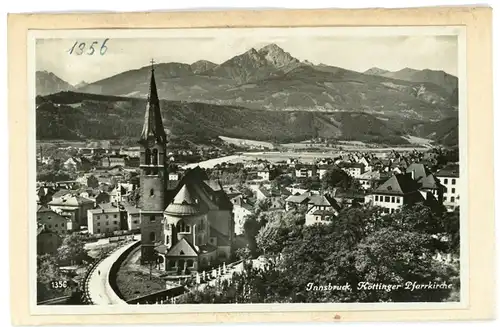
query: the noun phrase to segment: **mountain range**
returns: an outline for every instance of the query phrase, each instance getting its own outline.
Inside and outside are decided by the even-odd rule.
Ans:
[[[54,73],[46,71],[36,71],[36,95],[44,95],[51,94],[63,91],[68,91],[75,90],[75,87],[57,76]]]
[[[367,135],[382,122],[388,137],[399,139],[402,134],[410,132],[421,135],[440,135],[435,129],[441,121],[458,122],[458,78],[442,71],[405,69],[393,72],[374,67],[363,73],[332,66],[301,61],[275,44],[270,44],[258,50],[253,48],[218,64],[205,60],[200,60],[191,64],[172,62],[155,64],[155,75],[159,96],[165,101],[167,115],[173,106],[181,111],[179,115],[171,113],[171,119],[187,122],[181,118],[187,111],[207,109],[207,113],[197,111],[197,116],[216,114],[206,121],[209,127],[199,126],[211,133],[217,131],[222,135],[236,137],[253,136],[299,140],[326,131],[319,127],[324,125],[329,134],[345,138],[351,133],[346,126],[356,129],[356,125],[344,122],[352,117],[370,117],[365,129],[357,134]],[[105,120],[104,112],[111,116],[118,115],[120,103],[125,102],[129,105],[147,97],[151,70],[150,66],[126,71],[92,83],[82,83],[74,87],[49,72],[37,72],[37,90],[39,107],[44,101],[55,107],[47,111],[55,114],[57,110],[68,110],[66,103],[58,103],[61,96],[43,96],[64,91],[75,91],[64,94],[65,102],[73,102],[67,97],[76,96],[83,99],[79,106],[73,103],[69,107],[94,110],[88,103],[92,103],[103,110],[90,115],[83,113],[73,113],[81,118],[90,119],[89,124],[94,124],[94,114]],[[248,126],[240,126],[244,132],[234,134],[231,126],[216,122],[217,118],[233,121],[226,115],[230,113],[244,119],[245,125],[260,124],[259,133],[250,132]],[[301,128],[309,123],[312,127],[305,132],[287,132],[291,125],[284,121],[292,121],[298,117],[309,121],[299,124]],[[282,121],[284,130],[272,132],[273,126],[265,122],[264,118]],[[135,117],[143,116],[144,105],[126,109]],[[186,124],[174,123],[171,127],[181,133],[191,129]],[[78,129],[73,129],[75,137],[98,138]],[[106,96],[104,100],[96,100],[97,95]],[[455,132],[451,131],[448,139],[452,139]],[[112,107],[114,111],[104,110],[104,107]],[[37,109],[37,117],[44,111]],[[262,132],[265,125],[269,133]],[[300,136],[292,137],[294,133]]]
[[[408,143],[404,136],[411,135],[429,138],[447,145],[456,145],[457,139],[452,137],[457,134],[458,119],[450,118],[436,122],[425,122],[408,119],[404,120],[392,120],[361,112],[276,111],[252,109],[234,106],[224,106],[202,103],[161,100],[163,123],[171,138],[184,139],[199,143],[205,143],[221,135],[231,137],[275,142],[280,143],[297,142],[318,137],[343,140],[354,140],[395,145]],[[55,94],[37,97],[36,118],[37,139],[42,140],[58,139],[73,140],[137,138],[140,133],[144,118],[144,110],[147,100],[140,98],[133,98],[70,92],[61,92]]]

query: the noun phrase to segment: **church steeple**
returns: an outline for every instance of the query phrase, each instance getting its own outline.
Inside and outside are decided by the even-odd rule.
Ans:
[[[160,144],[167,144],[167,139],[166,134],[163,126],[160,105],[154,73],[154,62],[152,59],[151,64],[151,75],[150,86],[147,105],[146,106],[145,118],[143,127],[139,143],[146,144],[153,142]]]

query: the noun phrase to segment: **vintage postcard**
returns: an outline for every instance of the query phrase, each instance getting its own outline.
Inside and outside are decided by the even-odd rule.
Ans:
[[[10,168],[25,176],[26,184],[13,195],[25,214],[11,218],[26,228],[24,243],[26,263],[22,281],[27,293],[21,305],[32,321],[82,323],[104,314],[102,322],[154,322],[152,314],[183,315],[193,322],[230,321],[295,321],[487,318],[491,315],[491,295],[484,294],[492,280],[490,251],[484,244],[493,241],[491,135],[491,105],[488,41],[471,38],[485,32],[467,22],[479,16],[488,33],[489,9],[460,8],[439,16],[449,20],[416,26],[410,22],[426,11],[401,11],[408,22],[387,19],[388,26],[358,23],[346,24],[319,24],[324,11],[310,12],[311,24],[287,26],[299,12],[276,12],[283,25],[266,24],[266,12],[262,20],[238,27],[237,19],[246,13],[226,13],[227,27],[218,26],[217,13],[161,14],[149,23],[171,16],[171,26],[145,24],[148,14],[131,14],[130,26],[123,27],[118,15],[82,15],[83,27],[46,14],[23,31],[26,42],[23,53],[9,53],[27,60],[19,69],[27,76],[20,102],[26,104],[15,123],[27,126],[11,130],[11,135],[23,133],[22,160]],[[473,44],[483,50],[470,67]],[[12,31],[23,22],[21,16],[11,18]],[[213,25],[193,24],[197,15]],[[292,316],[284,319],[272,315],[279,312]]]

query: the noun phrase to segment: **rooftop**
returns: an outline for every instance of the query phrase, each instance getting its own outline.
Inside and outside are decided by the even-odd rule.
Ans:
[[[402,195],[413,192],[417,191],[419,187],[418,183],[414,180],[413,180],[409,174],[396,174],[392,176],[375,190],[374,193],[393,194]]]

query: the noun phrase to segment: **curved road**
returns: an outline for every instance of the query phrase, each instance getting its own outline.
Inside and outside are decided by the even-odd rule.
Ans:
[[[111,254],[97,265],[89,277],[88,282],[88,287],[90,298],[95,305],[127,305],[127,303],[123,300],[114,292],[109,283],[109,276],[110,270],[114,262],[128,249],[138,242],[134,240],[134,242],[127,244],[111,253]]]

